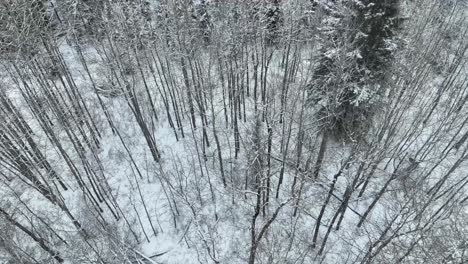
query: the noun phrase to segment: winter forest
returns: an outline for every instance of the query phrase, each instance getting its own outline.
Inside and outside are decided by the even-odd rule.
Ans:
[[[0,264],[219,264],[305,264],[468,263],[468,0],[40,0],[0,0]]]

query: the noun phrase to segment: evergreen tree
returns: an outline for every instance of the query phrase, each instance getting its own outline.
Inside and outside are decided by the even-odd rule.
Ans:
[[[274,0],[271,4],[267,6],[265,11],[264,18],[265,27],[266,33],[266,40],[269,45],[271,45],[275,43],[278,37],[279,32],[282,22],[282,12],[279,5],[279,0]]]
[[[399,0],[366,0],[353,3],[353,8],[356,10],[354,19],[356,25],[359,29],[355,36],[354,45],[358,48],[360,56],[357,60],[362,77],[368,77],[372,82],[382,83],[385,78],[385,72],[391,63],[394,47],[392,40],[399,25],[398,14],[398,10]]]
[[[356,140],[365,134],[370,123],[372,108],[378,100],[386,79],[386,71],[391,64],[395,44],[393,40],[398,24],[398,0],[367,0],[365,1],[329,1],[320,5],[321,11],[325,13],[322,30],[322,38],[323,42],[321,58],[310,87],[310,100],[319,105],[318,117],[326,131],[330,132],[339,138]]]

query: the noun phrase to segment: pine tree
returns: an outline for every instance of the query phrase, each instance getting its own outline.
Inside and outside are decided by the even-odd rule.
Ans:
[[[265,23],[266,37],[267,44],[271,45],[275,43],[277,40],[279,32],[282,22],[282,12],[280,8],[279,1],[280,0],[274,0],[272,4],[266,7],[266,10],[264,16]]]
[[[354,44],[359,50],[360,56],[357,60],[361,73],[362,77],[368,77],[372,82],[382,83],[385,78],[385,71],[390,66],[392,58],[394,46],[393,39],[395,32],[399,26],[398,13],[399,0],[367,0],[356,2],[352,7],[356,10],[354,20],[359,29],[355,36]]]
[[[387,70],[391,65],[395,45],[393,39],[398,26],[398,10],[399,0],[368,0],[364,1],[346,1],[338,2],[332,1],[326,4],[321,3],[321,8],[325,15],[322,31],[323,40],[322,53],[320,62],[314,73],[314,77],[310,86],[310,98],[312,102],[319,105],[318,117],[323,125],[324,130],[330,132],[337,137],[346,140],[355,140],[361,138],[366,132],[370,123],[372,108],[378,101],[387,78]]]

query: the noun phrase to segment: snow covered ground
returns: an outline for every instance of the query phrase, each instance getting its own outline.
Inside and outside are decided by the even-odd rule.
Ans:
[[[178,23],[188,23],[183,15],[169,23],[172,43],[160,35],[155,38],[121,34],[132,21],[118,23],[100,40],[77,41],[76,35],[69,34],[58,38],[47,38],[37,55],[6,60],[0,69],[0,263],[186,263],[452,263],[464,263],[467,237],[466,218],[468,112],[467,51],[466,33],[459,33],[465,23],[461,4],[447,7],[450,12],[442,13],[436,1],[416,11],[410,3],[402,13],[417,12],[404,21],[394,61],[386,74],[385,93],[369,92],[370,87],[356,87],[358,102],[379,102],[372,106],[371,124],[363,137],[341,138],[322,128],[319,111],[335,98],[311,103],[311,84],[323,56],[337,61],[336,76],[349,69],[350,60],[361,60],[362,56],[349,56],[348,46],[336,40],[336,49],[326,49],[325,28],[309,29],[297,15],[303,7],[299,3],[284,3],[284,27],[278,44],[267,45],[262,32],[252,33],[253,25],[220,23],[213,13],[212,44],[206,45],[191,38],[200,37]],[[339,97],[339,93],[331,88],[326,95]],[[312,39],[295,39],[309,34],[316,37]],[[250,41],[247,34],[259,34]],[[341,25],[336,20],[325,25]],[[331,12],[344,12],[346,6]]]

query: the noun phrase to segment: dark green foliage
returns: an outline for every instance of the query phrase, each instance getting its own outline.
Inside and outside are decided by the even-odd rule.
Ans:
[[[268,6],[264,16],[265,22],[266,38],[267,44],[271,45],[275,43],[276,43],[281,25],[282,23],[282,12],[279,6],[279,2],[278,1],[274,1],[273,5]]]
[[[367,0],[365,1],[347,1],[323,6],[322,11],[326,13],[322,35],[323,44],[321,57],[310,86],[310,101],[314,104],[319,105],[318,118],[324,131],[344,140],[358,140],[364,136],[370,125],[375,104],[379,101],[380,94],[385,85],[395,46],[393,39],[398,25],[398,0]]]
[[[369,70],[370,78],[377,81],[381,81],[384,77],[385,71],[391,63],[392,55],[392,47],[389,42],[394,36],[394,31],[399,27],[398,12],[398,8],[399,0],[365,0],[360,4],[353,4],[356,11],[354,19],[356,27],[360,29],[356,35],[354,41],[354,45],[359,49],[361,56],[357,61],[362,71]]]

